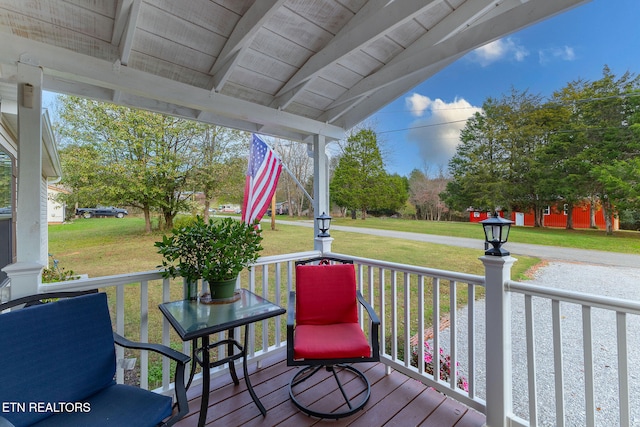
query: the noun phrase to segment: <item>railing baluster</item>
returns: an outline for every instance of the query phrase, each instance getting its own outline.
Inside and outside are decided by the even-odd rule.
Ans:
[[[457,283],[454,279],[450,281],[449,300],[450,305],[449,318],[449,322],[450,354],[449,352],[450,360],[450,367],[449,384],[452,389],[456,389],[457,379],[456,370],[457,372]]]
[[[410,344],[411,336],[411,305],[410,278],[409,273],[405,272],[403,276],[404,286],[404,328],[405,326],[404,335],[404,358],[405,366],[410,366],[411,362],[411,348]]]
[[[564,393],[562,340],[561,329],[561,320],[560,301],[554,299],[552,302],[552,317],[553,339],[554,366],[555,388],[556,420],[556,427],[564,427],[565,423],[565,410]]]
[[[148,281],[145,280],[140,283],[141,288],[140,293],[140,342],[149,343],[149,338],[148,334],[149,328],[149,308]],[[144,389],[149,389],[148,380],[148,351],[142,350],[140,353],[140,387]]]
[[[417,347],[418,357],[417,364],[418,372],[422,375],[425,373],[424,354],[425,319],[424,312],[425,308],[424,303],[424,275],[418,275],[418,290],[417,294],[418,298],[418,330]]]
[[[125,330],[124,326],[125,322],[124,303],[124,285],[116,286],[116,331],[120,336],[125,336]],[[119,364],[116,374],[116,381],[119,385],[124,383],[124,365]],[[116,348],[117,360],[122,362],[124,364],[124,348],[117,346]]]
[[[269,336],[268,320],[264,320],[262,323],[262,351],[266,351],[269,347],[268,334]],[[262,283],[262,294],[265,298],[269,299],[269,280],[268,269],[265,270],[267,271],[263,270]],[[280,280],[280,264],[276,262],[275,267],[275,286],[279,286]],[[260,365],[257,366],[260,367]]]
[[[395,270],[392,270],[391,273],[391,316],[392,327],[391,336],[392,341],[391,344],[391,355],[393,360],[397,362],[398,356],[398,344],[397,346],[398,338],[397,330],[398,322],[398,316],[397,283],[397,275]]]
[[[595,427],[595,398],[594,389],[595,385],[593,363],[594,363],[593,354],[593,337],[592,326],[591,307],[584,305],[582,307],[583,346],[584,362],[585,386],[586,421],[587,427]]]
[[[162,359],[162,388],[165,392],[170,389],[170,360],[164,356]],[[168,320],[163,315],[162,340],[162,344],[168,346],[170,345],[170,325]],[[170,293],[170,281],[167,277],[163,280],[162,291],[162,302],[168,302],[171,300]]]
[[[534,335],[535,331],[533,302],[531,295],[525,295],[525,319],[527,354],[528,386],[529,418],[531,425],[536,426],[537,424],[537,386],[535,373],[536,371],[536,361],[535,356],[536,352]]]
[[[628,352],[627,317],[625,312],[616,312],[617,339],[618,367],[619,395],[620,407],[620,426],[630,426],[629,389]]]
[[[275,296],[274,301],[278,304],[280,304],[281,298],[282,276],[282,266],[280,262],[276,266],[276,280],[274,294]],[[281,339],[281,316],[279,316],[274,320],[275,328],[275,345],[280,347]],[[265,350],[269,347],[266,345]]]
[[[439,381],[440,377],[439,351],[440,347],[440,278],[436,277],[433,280],[433,312],[432,316],[433,344],[432,348],[433,356],[433,370],[434,372],[433,377],[434,381]]]
[[[467,289],[468,296],[467,299],[468,303],[467,308],[467,354],[468,364],[467,368],[468,374],[467,378],[468,382],[468,390],[470,398],[474,398],[476,394],[475,388],[476,380],[475,382],[476,374],[476,361],[475,354],[476,342],[475,335],[476,337],[475,316],[475,285],[469,283]]]

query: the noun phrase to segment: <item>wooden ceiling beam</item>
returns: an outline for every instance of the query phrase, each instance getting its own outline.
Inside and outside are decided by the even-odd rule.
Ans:
[[[209,72],[212,76],[210,87],[211,91],[219,92],[227,81],[232,71],[248,48],[256,34],[268,20],[282,5],[287,0],[261,0],[253,3],[253,4],[242,17],[237,24]]]

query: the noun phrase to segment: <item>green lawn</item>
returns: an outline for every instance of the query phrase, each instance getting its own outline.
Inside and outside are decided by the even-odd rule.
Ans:
[[[123,219],[106,218],[78,219],[69,224],[49,225],[49,252],[60,262],[60,266],[79,274],[87,274],[92,277],[118,274],[155,269],[162,261],[153,243],[161,239],[162,233],[145,234],[143,218],[128,217]],[[450,246],[365,235],[334,230],[330,233],[334,239],[332,250],[336,252],[400,263],[457,271],[474,274],[483,274],[482,264],[477,258],[483,255],[481,248],[477,250]],[[274,232],[268,225],[263,230],[263,255],[274,255],[309,250],[313,250],[313,233],[311,228],[279,224]],[[513,270],[515,277],[521,277],[523,272],[538,261],[534,258],[520,257]],[[483,232],[478,225],[461,224],[470,237],[476,237]],[[391,225],[395,220],[369,220],[353,222],[372,226]],[[398,225],[406,227],[408,222],[402,220]],[[341,224],[348,221],[335,221]]]
[[[604,230],[583,229],[575,230],[567,230],[559,228],[547,228],[517,227],[513,226],[510,233],[509,241],[514,242],[552,246],[599,250],[626,253],[640,253],[640,233],[635,231],[617,231],[611,236],[607,236]],[[371,218],[365,220],[345,218],[334,218],[331,224],[358,227],[362,227],[413,232],[427,234],[483,239],[484,235],[480,224],[474,223],[450,222],[420,221],[386,218]]]

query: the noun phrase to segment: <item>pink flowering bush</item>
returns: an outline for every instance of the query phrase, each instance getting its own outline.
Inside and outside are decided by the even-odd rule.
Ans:
[[[451,375],[451,358],[449,354],[444,355],[444,350],[440,347],[438,356],[440,369],[440,379],[444,381],[448,382]],[[424,362],[425,372],[433,375],[435,371],[434,352],[429,342],[425,340],[424,345]],[[455,374],[457,387],[468,392],[468,382],[466,378],[458,372],[458,368],[460,364],[456,361]],[[412,361],[415,366],[418,366],[418,359],[419,351],[415,348],[412,352]]]

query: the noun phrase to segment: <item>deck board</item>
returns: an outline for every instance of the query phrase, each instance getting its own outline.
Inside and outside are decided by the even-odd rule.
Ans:
[[[371,385],[371,397],[365,408],[349,417],[338,420],[323,420],[311,417],[299,411],[289,399],[288,385],[291,378],[298,368],[287,366],[283,354],[279,353],[262,361],[262,369],[257,369],[255,364],[250,364],[249,373],[254,390],[267,410],[267,416],[263,417],[249,395],[244,381],[242,369],[238,370],[240,385],[234,385],[227,374],[211,380],[207,427],[225,427],[242,426],[262,427],[269,426],[296,427],[329,425],[333,426],[374,427],[379,426],[480,427],[485,425],[485,416],[452,399],[448,398],[423,384],[395,371],[386,376],[384,364],[378,363],[363,363],[358,366],[366,375]],[[303,394],[305,398],[329,408],[335,408],[343,403],[326,396],[334,387],[335,381],[324,371],[318,378],[309,379]],[[195,385],[188,391],[190,413],[175,426],[179,427],[197,427],[201,398],[200,385]],[[346,390],[361,390],[360,386],[356,380],[345,384]]]

